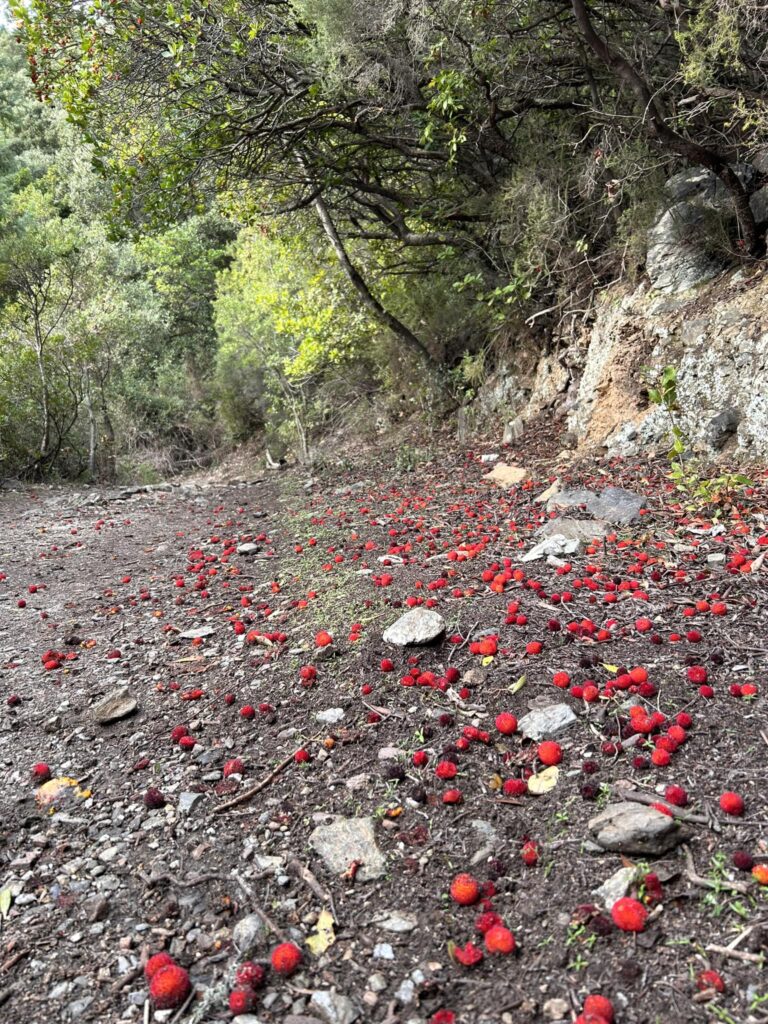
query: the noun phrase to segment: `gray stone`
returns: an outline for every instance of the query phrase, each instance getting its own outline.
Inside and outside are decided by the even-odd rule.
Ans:
[[[310,843],[325,863],[328,870],[337,875],[343,874],[354,860],[362,864],[356,875],[356,881],[367,881],[374,880],[382,876],[386,869],[386,860],[376,844],[374,822],[372,818],[340,818],[330,824],[317,827],[310,836]]]
[[[266,937],[266,926],[257,914],[249,914],[238,922],[233,929],[232,938],[234,945],[244,958],[252,954]]]
[[[374,946],[373,953],[373,959],[394,960],[395,957],[393,947],[388,943],[379,943]]]
[[[407,933],[412,931],[418,927],[418,918],[413,914],[394,910],[389,912],[382,918],[375,918],[374,923],[384,930],[393,933]]]
[[[315,717],[318,722],[331,725],[340,722],[345,716],[345,712],[343,708],[335,707],[317,713]]]
[[[557,736],[575,723],[577,718],[570,706],[563,702],[532,711],[519,720],[518,727],[520,732],[524,737],[537,741]]]
[[[237,550],[237,554],[246,555],[255,553],[260,550],[260,546],[256,543],[249,542],[238,545]]]
[[[232,1024],[262,1024],[261,1019],[252,1014],[243,1014],[233,1017]]]
[[[646,270],[655,291],[672,295],[679,295],[692,290],[710,280],[723,269],[722,261],[707,244],[712,226],[718,217],[714,204],[694,198],[677,201],[666,210],[648,233],[648,246],[646,258]]]
[[[768,221],[768,185],[766,185],[752,194],[750,201],[750,205],[756,220],[758,224],[763,224]]]
[[[621,802],[609,806],[588,823],[588,827],[600,847],[605,850],[638,855],[662,855],[677,846],[684,838],[678,822],[673,818],[651,807],[631,802]]]
[[[414,983],[410,978],[405,978],[395,993],[395,999],[404,1004],[408,1004],[414,1001],[416,994],[416,987]]]
[[[352,1024],[360,1015],[360,1010],[347,996],[337,993],[335,989],[319,990],[313,993],[310,1000],[310,1008],[319,1012],[328,1024]]]
[[[505,424],[503,436],[503,443],[508,444],[522,437],[525,427],[525,421],[519,416]]]
[[[446,623],[442,616],[432,610],[423,608],[415,608],[402,615],[398,620],[388,627],[382,636],[385,642],[400,646],[429,644],[445,633]]]
[[[618,900],[626,896],[635,878],[638,870],[634,867],[624,867],[619,869],[612,875],[599,887],[593,890],[593,894],[599,903],[609,911]]]
[[[182,792],[179,797],[178,802],[178,810],[181,815],[191,815],[204,799],[204,794],[196,792]]]
[[[721,450],[732,436],[736,434],[741,417],[740,411],[730,406],[718,413],[709,420],[705,429],[705,436],[708,444],[716,450]]]
[[[122,719],[135,712],[138,706],[138,702],[128,687],[123,686],[103,698],[94,705],[92,709],[93,718],[97,723],[105,725]]]

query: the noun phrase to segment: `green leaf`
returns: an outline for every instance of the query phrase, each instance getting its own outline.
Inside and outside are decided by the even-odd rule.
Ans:
[[[524,686],[526,682],[526,676],[524,673],[518,680],[509,687],[509,692],[513,694],[517,693]]]

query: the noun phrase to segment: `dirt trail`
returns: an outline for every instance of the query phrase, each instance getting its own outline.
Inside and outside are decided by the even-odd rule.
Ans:
[[[532,481],[507,492],[485,482],[479,453],[451,446],[398,475],[393,451],[383,448],[321,475],[310,488],[292,471],[251,486],[195,485],[128,496],[54,489],[0,494],[0,763],[4,810],[0,850],[0,1021],[229,1021],[228,984],[249,927],[254,958],[266,963],[277,938],[253,911],[302,948],[303,964],[289,979],[271,973],[242,1024],[354,1020],[480,1024],[573,1020],[590,992],[613,1000],[616,1024],[686,1021],[765,1022],[768,990],[758,969],[766,951],[767,887],[731,862],[735,849],[766,865],[768,735],[765,731],[766,495],[763,478],[716,522],[681,510],[659,464],[591,463],[560,472],[560,486],[630,486],[646,500],[640,520],[560,558],[522,563],[539,527],[557,514],[534,500],[553,481],[545,463],[534,464],[531,437],[502,457],[535,468]],[[666,805],[680,820],[686,842],[658,855],[600,851],[587,822],[621,797],[623,780],[645,807],[673,784],[687,791],[688,806]],[[522,716],[560,702],[576,719],[555,737],[561,757],[555,787],[534,796],[526,780],[545,769],[537,742],[495,728],[499,713]],[[197,992],[179,1014],[149,1008],[141,960],[163,948],[189,971]],[[409,607],[431,606],[445,618],[445,635],[431,646],[403,650],[383,642],[382,631]],[[622,895],[639,898],[648,916],[638,934],[614,926],[607,897],[593,891],[624,866]],[[497,914],[517,939],[514,953],[490,953],[476,924],[480,912]],[[78,782],[46,808],[36,805],[35,763]],[[105,726],[94,720],[94,704],[123,687],[137,702],[135,713]],[[484,889],[477,906],[459,906],[448,892],[460,872],[470,872]],[[308,945],[324,908],[336,916],[331,945],[315,954]],[[723,814],[718,801],[725,790],[744,798],[744,816]],[[325,826],[351,819],[361,849]],[[710,967],[725,981],[724,993],[696,978]],[[630,726],[630,706],[642,706],[648,728]],[[170,739],[178,725],[196,740],[188,749]],[[235,807],[222,806],[261,782],[260,792]],[[149,789],[159,790],[166,805],[150,807]],[[243,771],[225,775],[225,764],[238,757]],[[317,648],[318,631],[331,633],[333,643]]]

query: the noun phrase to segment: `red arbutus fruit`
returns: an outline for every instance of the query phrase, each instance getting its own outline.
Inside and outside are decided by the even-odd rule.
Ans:
[[[435,773],[438,778],[445,780],[454,779],[458,773],[458,768],[452,761],[440,761],[435,769]]]
[[[145,977],[149,982],[161,968],[175,964],[173,958],[166,952],[161,952],[154,955],[147,960],[144,970]]]
[[[196,740],[192,736],[188,735],[183,735],[179,741],[179,746],[182,750],[186,752],[190,752],[194,748],[196,744]]]
[[[614,1016],[614,1009],[612,1003],[607,997],[597,994],[591,994],[584,999],[583,1010],[584,1014],[593,1014],[603,1018],[609,1024],[613,1024]]]
[[[151,1000],[156,1009],[175,1009],[181,1006],[187,998],[191,990],[191,982],[187,971],[174,963],[159,969],[151,979],[149,992]]]
[[[247,986],[255,990],[263,985],[266,977],[266,973],[264,967],[254,961],[250,960],[242,963],[235,973],[235,984],[241,986]]]
[[[320,630],[315,637],[315,642],[316,646],[321,648],[326,647],[333,643],[333,638],[331,634],[324,630]]]
[[[467,942],[464,947],[456,946],[453,951],[453,956],[455,960],[464,966],[469,967],[474,966],[482,961],[483,957],[482,951],[471,942]]]
[[[532,840],[527,840],[523,845],[521,851],[521,857],[524,863],[528,866],[535,866],[539,858],[539,849],[537,843]]]
[[[537,754],[538,758],[544,765],[551,766],[559,764],[562,760],[562,750],[559,744],[553,741],[544,741],[537,747]]]
[[[497,730],[504,735],[512,735],[517,729],[517,718],[512,714],[507,712],[503,712],[496,717],[495,724]]]
[[[768,886],[768,864],[763,863],[759,864],[755,864],[752,869],[751,873],[753,878],[761,885]]]
[[[442,1008],[434,1013],[429,1019],[429,1024],[455,1024],[455,1014],[448,1009]]]
[[[754,860],[751,854],[743,850],[736,850],[732,855],[732,862],[738,870],[750,873],[754,865]]]
[[[459,789],[454,788],[445,791],[442,798],[442,802],[446,804],[458,804],[462,802],[463,796]]]
[[[294,973],[301,962],[302,956],[300,949],[293,943],[289,942],[279,944],[271,953],[271,962],[272,968],[278,975],[288,976]]]
[[[613,906],[611,910],[611,916],[615,924],[619,929],[624,931],[639,932],[643,931],[649,913],[640,901],[630,897],[621,897]]]
[[[669,803],[679,807],[685,807],[688,803],[688,794],[683,788],[677,785],[668,785],[664,792],[664,798]]]
[[[516,947],[516,942],[513,933],[502,924],[492,926],[485,934],[484,939],[485,947],[488,952],[494,954],[506,955],[512,953]]]
[[[223,771],[223,777],[227,778],[233,774],[242,775],[244,771],[244,764],[241,758],[234,758],[229,760],[224,764]]]
[[[144,804],[149,810],[159,809],[165,806],[166,802],[165,798],[161,791],[155,787],[149,787],[146,791],[143,797]]]
[[[425,750],[417,750],[412,757],[412,762],[415,767],[420,768],[426,766],[429,760],[429,756]]]
[[[476,879],[471,875],[467,873],[461,873],[455,877],[450,886],[450,894],[452,899],[458,904],[464,906],[474,905],[480,898],[480,886]]]
[[[297,763],[308,763],[310,760],[310,754],[305,748],[301,748],[295,752],[294,757],[294,761]]]
[[[49,766],[46,764],[41,762],[33,765],[31,771],[32,780],[40,785],[50,780],[51,776],[51,772]]]
[[[727,814],[733,816],[743,816],[745,809],[745,804],[743,798],[737,793],[730,791],[726,791],[721,796],[719,800],[719,804],[722,811]]]
[[[527,783],[521,779],[511,779],[504,781],[502,787],[502,791],[505,796],[522,796],[527,794],[528,790]]]
[[[178,725],[172,729],[170,738],[172,743],[179,744],[181,739],[189,734],[188,726]]]
[[[251,720],[255,718],[256,712],[255,708],[250,705],[246,705],[240,708],[239,715],[246,720]]]
[[[725,989],[725,983],[719,973],[714,970],[704,970],[698,974],[696,981],[696,986],[700,991],[711,990],[722,993]]]
[[[688,668],[687,675],[690,682],[698,685],[706,683],[708,678],[707,671],[703,666],[694,665]]]
[[[475,922],[475,930],[484,935],[492,928],[503,923],[501,917],[496,913],[492,911],[487,911],[478,916]]]
[[[235,1015],[246,1014],[256,1009],[258,1001],[256,994],[250,986],[238,986],[230,992],[228,1003],[230,1012]]]

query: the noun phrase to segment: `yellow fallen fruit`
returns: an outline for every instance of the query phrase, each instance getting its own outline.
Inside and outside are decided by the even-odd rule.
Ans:
[[[56,804],[71,798],[86,799],[92,795],[90,790],[80,788],[78,780],[70,777],[58,777],[48,781],[38,788],[35,797],[36,802],[39,807],[49,807],[54,809]]]

